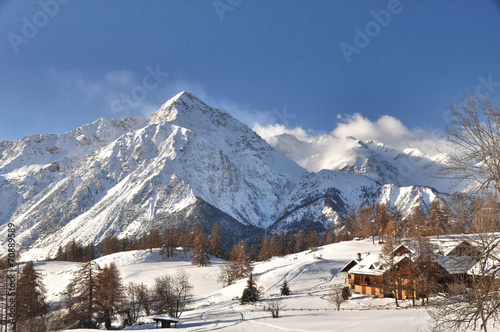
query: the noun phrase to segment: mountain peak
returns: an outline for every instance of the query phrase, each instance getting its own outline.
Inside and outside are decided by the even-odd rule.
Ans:
[[[190,117],[194,115],[200,111],[204,113],[208,112],[210,110],[214,111],[207,105],[202,101],[191,93],[186,91],[182,91],[162,105],[158,111],[152,113],[148,118],[153,123],[166,121],[170,122],[177,119],[180,113],[186,116]]]
[[[196,97],[195,95],[188,91],[182,91],[176,95],[168,101],[166,102],[177,102],[192,103],[206,105],[203,101]]]

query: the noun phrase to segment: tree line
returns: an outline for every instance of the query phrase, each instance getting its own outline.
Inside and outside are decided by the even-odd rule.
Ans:
[[[432,203],[427,214],[419,207],[408,216],[404,217],[396,210],[389,209],[386,205],[378,203],[374,206],[361,206],[356,210],[352,210],[344,217],[344,225],[340,227],[332,227],[319,233],[315,230],[294,232],[264,233],[261,243],[244,243],[250,259],[264,261],[276,256],[282,256],[316,248],[322,245],[359,238],[371,238],[383,242],[385,238],[391,234],[399,239],[406,237],[438,235],[443,235],[453,233],[463,233],[469,231],[466,223],[459,223],[455,220],[450,221],[449,210],[446,203],[437,198]],[[135,239],[111,237],[107,238],[101,246],[82,245],[73,239],[64,246],[60,246],[54,259],[62,261],[86,262],[95,258],[100,253],[107,255],[119,252],[133,250],[146,250],[161,249],[161,254],[171,258],[177,253],[176,248],[193,252],[193,264],[199,266],[207,266],[211,265],[210,257],[217,257],[229,260],[233,254],[235,248],[241,247],[241,243],[235,244],[232,248],[227,246],[233,239],[224,236],[218,222],[214,223],[210,233],[205,232],[199,222],[188,226],[163,230],[151,229]]]
[[[64,247],[60,245],[54,258],[48,257],[48,260],[53,259],[57,261],[63,261],[86,262],[95,258],[101,255],[107,255],[119,252],[135,250],[150,250],[158,248],[162,248],[162,253],[169,257],[173,256],[176,248],[191,249],[202,246],[212,255],[218,257],[226,257],[227,253],[223,249],[224,245],[223,241],[222,232],[218,223],[215,223],[208,237],[204,232],[200,223],[197,222],[192,225],[164,230],[154,229],[145,232],[137,238],[133,239],[126,237],[120,239],[115,236],[108,237],[99,247],[92,244],[84,245],[73,239],[68,242]]]

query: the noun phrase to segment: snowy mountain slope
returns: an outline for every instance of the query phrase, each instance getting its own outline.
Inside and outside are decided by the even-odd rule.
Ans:
[[[282,155],[245,125],[226,113],[210,107],[189,93],[182,92],[167,102],[147,119],[137,118],[120,120],[102,119],[61,135],[32,135],[15,142],[0,142],[0,224],[11,222],[17,226],[17,240],[23,250],[30,249],[41,257],[55,254],[57,247],[75,239],[85,244],[102,242],[105,238],[113,235],[134,237],[151,228],[167,228],[200,221],[207,232],[217,220],[225,231],[234,234],[233,241],[253,236],[268,228],[272,230],[313,227],[319,230],[335,225],[340,226],[345,213],[361,204],[371,204],[384,200],[406,213],[423,202],[429,202],[436,197],[436,192],[415,187],[401,188],[395,185],[387,187],[361,174],[325,170],[318,173],[310,173]],[[6,228],[1,228],[0,239],[6,239]]]
[[[370,321],[370,331],[412,331],[418,328],[425,329],[428,325],[428,316],[425,310],[414,308],[396,310],[393,298],[374,298],[370,296],[355,295],[341,306],[347,311],[336,312],[333,305],[324,298],[330,286],[345,283],[345,275],[338,271],[358,253],[377,255],[382,247],[369,241],[348,241],[320,247],[315,253],[308,251],[281,257],[275,257],[267,261],[255,263],[254,276],[262,292],[262,301],[256,306],[251,305],[243,306],[238,304],[234,297],[241,296],[247,280],[241,280],[230,286],[224,287],[216,281],[223,261],[214,258],[212,266],[200,268],[192,265],[190,255],[165,259],[159,255],[157,250],[150,251],[134,251],[118,253],[102,257],[95,260],[101,267],[114,261],[126,285],[131,282],[153,286],[155,278],[166,274],[173,275],[181,269],[187,273],[193,286],[193,300],[181,317],[181,322],[176,328],[181,331],[268,331],[333,331],[366,331],[366,321]],[[36,264],[41,269],[48,292],[48,300],[52,303],[60,302],[64,287],[68,284],[78,267],[76,263],[62,262],[41,262]],[[286,311],[282,311],[279,319],[272,319],[270,314],[261,308],[274,299],[281,299]],[[141,317],[143,324],[127,328],[129,330],[154,331],[154,323],[150,317]],[[279,297],[279,290],[285,278],[292,292],[291,296]],[[411,300],[402,300],[399,306],[411,308]]]
[[[392,184],[386,184],[382,186],[373,180],[363,175],[346,173],[338,171],[323,170],[304,179],[290,198],[291,205],[287,206],[282,215],[269,229],[274,231],[285,229],[297,231],[301,229],[315,229],[319,231],[326,228],[342,226],[345,215],[360,206],[374,205],[376,203],[382,203],[391,209],[400,211],[405,218],[418,207],[422,207],[423,211],[428,212],[432,201],[438,197],[446,199],[448,194],[439,193],[433,188],[418,186],[399,186]]]
[[[447,192],[450,188],[450,180],[438,179],[433,176],[442,163],[446,160],[446,155],[440,154],[433,156],[426,155],[417,149],[407,149],[400,151],[389,147],[383,144],[371,141],[363,142],[352,137],[345,137],[331,142],[332,137],[322,137],[316,138],[309,142],[302,141],[290,134],[283,134],[266,139],[272,146],[289,158],[310,171],[317,172],[323,169],[338,170],[355,174],[363,174],[382,185],[390,183],[403,186],[419,185],[432,187],[442,192]],[[327,146],[335,146],[334,150],[328,150]]]
[[[6,209],[4,222],[12,222],[18,226],[18,240],[25,247],[54,249],[73,238],[85,243],[102,241],[110,235],[135,236],[152,227],[172,227],[184,222],[187,216],[191,221],[204,219],[211,224],[218,220],[238,236],[267,226],[277,218],[289,195],[306,171],[277,152],[247,127],[227,114],[211,109],[188,93],[181,93],[168,102],[157,112],[152,114],[149,121],[137,121],[141,126],[122,131],[118,130],[109,133],[103,119],[95,129],[74,131],[67,134],[41,139],[30,137],[14,143],[3,151],[2,179],[4,183],[2,194],[14,197],[10,202],[11,210]],[[29,165],[46,165],[21,172],[28,167],[8,172],[18,160]],[[66,148],[60,141],[73,141],[74,149]],[[121,124],[109,119],[113,128],[125,128]],[[212,209],[195,209],[200,204]],[[35,191],[30,195],[26,195],[25,189]],[[94,140],[86,137],[94,131]],[[57,154],[46,153],[57,149]],[[86,143],[81,149],[81,140]],[[22,153],[28,149],[28,156]],[[217,220],[207,220],[214,216]]]

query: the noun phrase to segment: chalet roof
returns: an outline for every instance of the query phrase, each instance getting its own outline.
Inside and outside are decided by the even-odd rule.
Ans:
[[[390,267],[386,260],[384,259],[385,255],[367,254],[363,259],[359,261],[357,265],[353,267],[349,270],[349,273],[356,274],[368,275],[377,276],[382,276]],[[394,265],[400,263],[403,259],[411,257],[407,254],[402,255],[394,257]]]
[[[477,274],[483,269],[491,270],[490,274],[500,277],[500,265],[496,257],[500,257],[500,246],[492,254],[491,258],[484,262],[483,253],[477,243],[490,237],[496,238],[500,237],[500,233],[492,233],[480,236],[471,234],[434,237],[428,237],[423,239],[427,243],[434,261],[444,268],[449,274]],[[381,254],[377,255],[368,253],[363,256],[360,260],[352,260],[339,271],[343,272],[347,272],[355,274],[381,276],[388,270],[389,266],[387,263],[386,255]],[[394,258],[393,264],[396,264],[407,258],[411,260],[416,260],[419,244],[415,239],[411,239],[400,245],[392,251]]]
[[[404,253],[402,254],[409,252],[409,253],[413,253],[414,251],[406,244],[400,244],[399,246],[394,249],[391,253],[392,254],[396,254],[394,255],[399,256],[399,253]]]
[[[349,272],[352,268],[353,267],[355,266],[360,262],[356,259],[352,259],[354,260],[349,261],[345,266],[340,269],[340,272],[345,272],[345,273]]]
[[[467,274],[472,268],[478,264],[479,260],[480,259],[469,256],[441,256],[436,259],[437,263],[443,267],[448,273],[453,274]]]
[[[467,271],[467,274],[471,275],[478,274],[488,275],[493,276],[500,277],[500,265],[497,258],[490,258],[484,261],[477,261],[477,263]]]

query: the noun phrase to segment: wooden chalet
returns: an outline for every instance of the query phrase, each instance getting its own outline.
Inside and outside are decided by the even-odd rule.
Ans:
[[[451,284],[458,283],[464,283],[475,274],[475,270],[481,261],[481,252],[470,242],[466,240],[432,238],[427,240],[425,253],[419,252],[417,246],[410,241],[397,247],[393,252],[387,255],[380,254],[376,255],[368,253],[364,254],[358,253],[356,258],[344,266],[340,271],[346,273],[346,284],[354,293],[382,297],[396,297],[399,299],[427,297],[430,291],[448,291]],[[424,287],[419,285],[415,278],[416,272],[427,277]]]
[[[392,256],[378,255],[368,253],[363,256],[358,252],[357,259],[353,260],[344,266],[340,271],[346,273],[346,284],[354,293],[382,297],[389,296],[393,296],[394,288],[389,286],[389,279],[396,278],[394,281],[398,285],[396,295],[399,298],[407,298],[409,289],[408,285],[411,281],[410,275],[414,266],[409,254],[410,251],[404,246],[400,246],[392,252]],[[389,273],[393,277],[388,277]]]

